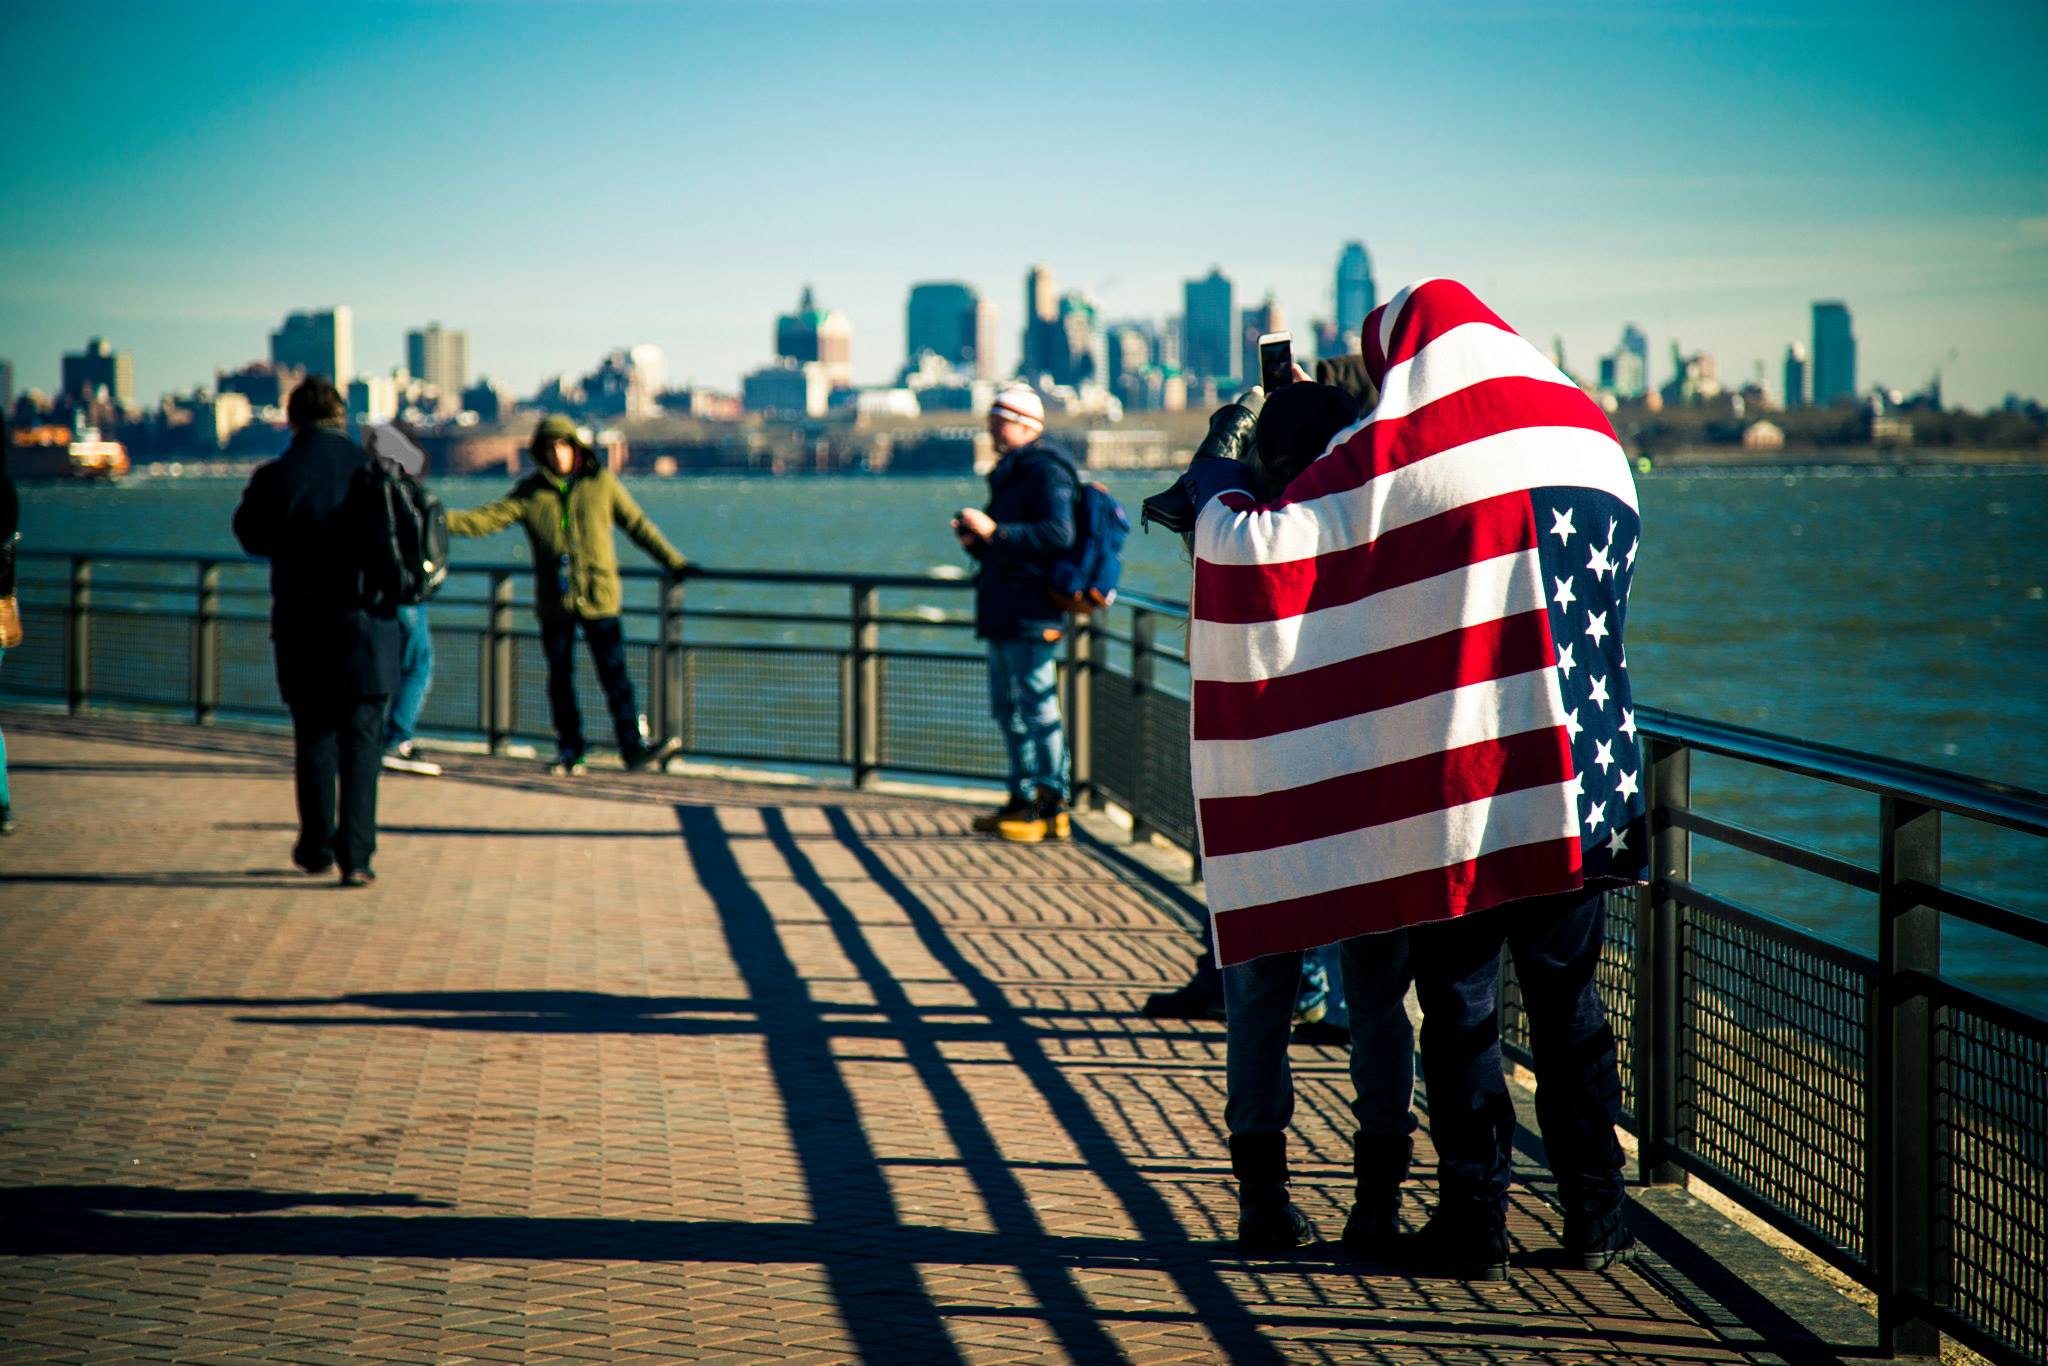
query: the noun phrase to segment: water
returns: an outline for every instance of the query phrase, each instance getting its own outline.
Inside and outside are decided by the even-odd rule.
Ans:
[[[2048,790],[2048,471],[1651,474],[1640,481],[1645,533],[1629,617],[1629,659],[1636,696],[1644,703]],[[945,530],[949,514],[982,498],[978,479],[847,477],[770,479],[730,477],[630,481],[634,493],[671,539],[697,562],[722,567],[911,572],[966,563]],[[31,485],[23,490],[27,544],[39,548],[234,553],[228,525],[239,483],[141,480],[119,488]],[[1877,799],[1704,758],[1695,767],[1696,805],[1863,863],[1874,864]],[[1871,898],[1695,841],[1698,880],[1864,953],[1874,950]],[[2048,843],[1952,820],[1944,828],[1945,869],[1952,883],[2048,917]],[[2048,956],[1957,923],[1945,929],[1945,969],[1995,993],[2048,1010]],[[1133,535],[1126,555],[1129,587],[1184,599],[1188,567],[1174,537]],[[486,542],[457,542],[457,562],[525,560],[524,539],[514,530]],[[507,478],[436,481],[450,506],[472,506],[504,490]],[[1166,481],[1157,471],[1106,475],[1103,479],[1128,508]],[[819,590],[816,606],[843,611],[843,594]],[[958,608],[959,599],[933,596],[929,605]],[[623,563],[638,562],[638,551],[621,542]],[[693,588],[693,607],[718,595]]]

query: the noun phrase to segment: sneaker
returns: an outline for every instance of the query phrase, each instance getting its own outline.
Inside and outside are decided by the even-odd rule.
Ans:
[[[546,771],[552,776],[578,776],[587,773],[587,763],[580,754],[571,754],[567,752],[558,752]]]
[[[979,833],[995,833],[1003,822],[1026,818],[1032,813],[1032,804],[1028,799],[1013,796],[1002,807],[978,814],[971,821],[971,829]]]
[[[1022,815],[1001,820],[996,824],[996,833],[1005,840],[1018,843],[1036,843],[1048,840],[1066,840],[1071,838],[1071,819],[1061,800],[1046,789],[1040,789],[1039,799]]]
[[[443,772],[442,766],[417,757],[415,747],[411,741],[405,741],[383,755],[381,764],[386,770],[409,773],[424,776],[441,776]]]
[[[11,809],[8,805],[0,804],[0,836],[12,835],[16,828]]]
[[[668,761],[681,752],[681,740],[675,737],[669,737],[657,745],[639,747],[622,757],[624,766],[628,771],[641,772],[663,770]]]

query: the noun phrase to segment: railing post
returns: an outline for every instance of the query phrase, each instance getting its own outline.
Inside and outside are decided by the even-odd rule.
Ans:
[[[865,787],[872,781],[877,765],[880,713],[878,652],[877,592],[870,584],[852,584],[851,648],[849,657],[848,746],[854,787]]]
[[[1638,967],[1632,1055],[1638,1130],[1639,1178],[1646,1184],[1677,1184],[1684,1180],[1678,1161],[1680,995],[1681,991],[1679,909],[1672,881],[1690,879],[1690,833],[1677,824],[1674,815],[1690,806],[1690,748],[1653,738],[1648,739],[1651,882],[1637,924]]]
[[[508,571],[496,570],[490,574],[488,620],[484,667],[482,674],[484,693],[482,710],[488,751],[494,755],[504,752],[512,728],[514,688],[513,595],[512,576]]]
[[[672,574],[663,580],[661,591],[659,646],[657,654],[658,679],[655,691],[656,729],[660,740],[675,739],[680,743],[685,740],[683,646],[685,585],[680,574]]]
[[[1940,1351],[1940,1334],[1928,1317],[1934,1296],[1936,1244],[1935,1169],[1936,1126],[1934,1004],[1926,985],[1940,970],[1940,910],[1921,901],[1915,886],[1936,887],[1940,882],[1940,811],[1902,797],[1880,797],[1879,946],[1873,1021],[1874,1064],[1870,1094],[1871,1169],[1866,1180],[1867,1235],[1877,1281],[1880,1346],[1893,1357],[1935,1357]]]
[[[219,700],[221,629],[219,618],[220,602],[220,569],[213,561],[201,561],[199,568],[197,605],[193,650],[194,671],[193,690],[195,723],[209,726],[214,722]]]
[[[1149,836],[1153,828],[1145,817],[1147,796],[1146,763],[1149,734],[1150,694],[1154,687],[1155,664],[1156,616],[1147,609],[1133,607],[1131,680],[1138,751],[1133,763],[1130,799],[1131,841],[1138,844]]]
[[[1068,641],[1067,704],[1065,719],[1069,758],[1070,800],[1077,807],[1086,795],[1092,797],[1093,723],[1092,695],[1095,640],[1094,617],[1089,614],[1075,617]]]
[[[67,699],[68,711],[74,715],[86,706],[90,691],[91,616],[91,563],[88,557],[73,556],[71,566],[68,610]]]

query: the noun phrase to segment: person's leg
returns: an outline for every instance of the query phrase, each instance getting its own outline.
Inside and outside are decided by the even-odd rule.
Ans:
[[[433,660],[431,637],[423,606],[411,605],[397,608],[402,640],[399,689],[392,697],[384,738],[384,749],[391,750],[409,742],[414,736],[419,714],[431,684]]]
[[[343,872],[371,872],[376,843],[377,787],[381,770],[382,737],[386,726],[387,697],[353,700],[342,705],[337,720],[340,808],[333,844],[336,859]]]
[[[1409,930],[1410,959],[1422,1012],[1421,1055],[1428,1102],[1432,1143],[1438,1152],[1441,1201],[1444,1207],[1468,1206],[1504,1218],[1514,1117],[1502,1066],[1497,998],[1500,949],[1507,926],[1498,909]]]
[[[1292,951],[1263,957],[1222,969],[1226,1007],[1226,1127],[1239,1198],[1238,1245],[1246,1252],[1274,1252],[1296,1247],[1314,1238],[1313,1226],[1289,1198],[1285,1134],[1295,1105],[1288,1056],[1289,1035],[1303,954]]]
[[[1008,760],[1008,787],[1013,804],[1027,802],[1034,797],[1033,755],[1029,752],[1021,709],[1021,686],[1016,672],[1019,661],[1018,641],[991,640],[987,642],[990,713],[1004,741]]]
[[[1342,1240],[1353,1253],[1374,1258],[1389,1252],[1397,1231],[1401,1192],[1412,1158],[1414,1039],[1405,1001],[1410,979],[1406,930],[1359,936],[1332,947],[1341,967],[1333,977],[1333,994],[1340,981],[1351,1042],[1350,1073],[1353,1090],[1352,1110],[1358,1126],[1353,1136],[1355,1197]]]
[[[336,787],[339,756],[338,704],[325,701],[303,701],[291,708],[295,741],[294,764],[295,793],[300,832],[293,850],[293,861],[309,872],[323,871],[335,861]]]
[[[1514,904],[1508,938],[1529,1017],[1537,1082],[1536,1111],[1565,1216],[1567,1247],[1572,1251],[1611,1250],[1625,1241],[1620,1215],[1624,1194],[1624,1156],[1614,1133],[1622,1103],[1616,1046],[1595,982],[1605,930],[1605,900],[1600,893],[1577,892]]]
[[[1068,798],[1068,781],[1065,740],[1058,698],[1058,643],[1032,639],[1019,642],[1021,654],[1018,683],[1018,709],[1029,770],[1036,785],[1051,790],[1062,806]]]
[[[584,740],[575,688],[573,651],[577,623],[573,619],[540,621],[542,647],[547,669],[547,688],[559,756],[569,760],[580,760],[584,752]]]
[[[627,666],[621,617],[588,618],[584,623],[584,633],[614,727],[615,736],[622,758],[631,761],[645,745],[640,732],[635,696]]]

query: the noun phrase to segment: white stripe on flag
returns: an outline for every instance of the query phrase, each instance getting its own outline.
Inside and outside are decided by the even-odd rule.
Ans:
[[[1477,321],[1458,325],[1433,339],[1411,359],[1388,368],[1381,386],[1381,396],[1371,415],[1376,420],[1404,417],[1433,402],[1480,382],[1512,377],[1537,379],[1575,389],[1576,385],[1522,337],[1489,323]]]

